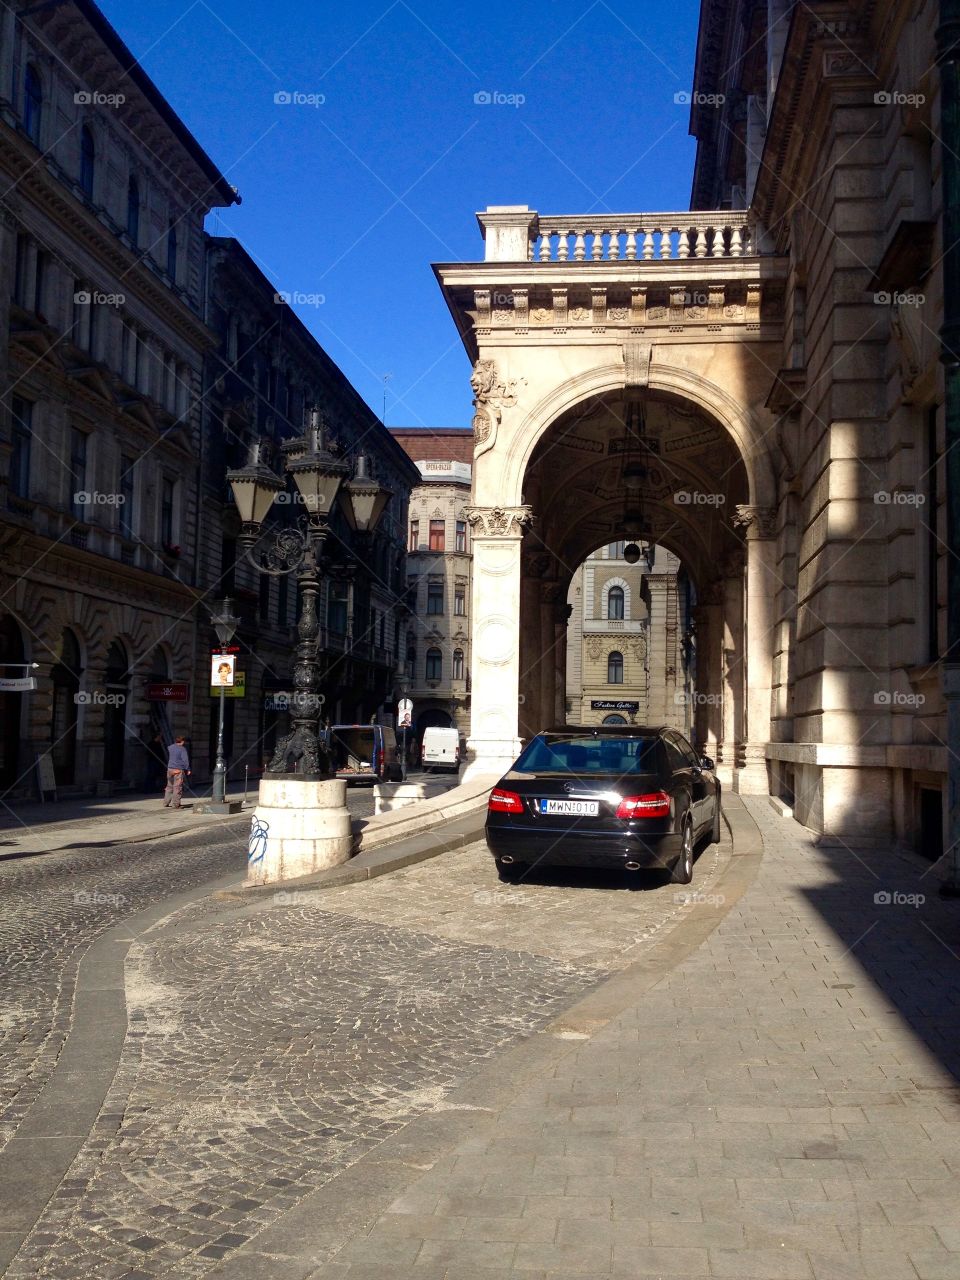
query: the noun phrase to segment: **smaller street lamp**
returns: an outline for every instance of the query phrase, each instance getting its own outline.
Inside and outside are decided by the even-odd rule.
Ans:
[[[224,750],[225,687],[222,683],[219,690],[219,715],[215,765],[212,780],[212,804],[218,806],[226,806],[226,766]],[[221,653],[226,653],[241,621],[233,612],[233,601],[228,597],[217,602],[211,612],[211,619],[220,643]]]

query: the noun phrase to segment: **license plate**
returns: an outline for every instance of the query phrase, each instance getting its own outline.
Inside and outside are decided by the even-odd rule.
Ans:
[[[596,801],[543,799],[539,801],[540,813],[544,815],[569,816],[596,816],[599,812],[599,803]]]

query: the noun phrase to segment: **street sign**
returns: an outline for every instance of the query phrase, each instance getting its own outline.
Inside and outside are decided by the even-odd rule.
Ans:
[[[222,686],[222,690],[225,696],[229,698],[241,698],[245,697],[245,672],[234,671],[234,682],[232,686]],[[221,686],[211,686],[209,694],[213,697],[219,697],[221,690]]]
[[[33,690],[37,688],[37,681],[35,677],[24,677],[20,678],[0,678],[0,692],[19,692]]]
[[[397,708],[397,728],[408,728],[412,726],[413,701],[408,698],[403,698],[399,700]]]

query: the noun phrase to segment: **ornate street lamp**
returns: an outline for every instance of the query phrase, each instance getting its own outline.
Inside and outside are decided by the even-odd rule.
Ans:
[[[224,751],[225,689],[221,683],[219,694],[219,708],[218,731],[215,763],[212,781],[212,804],[223,807],[226,803],[226,765]],[[226,653],[240,623],[241,619],[233,613],[233,601],[229,597],[217,602],[211,612],[211,619],[217,634],[222,653]]]
[[[301,606],[297,627],[298,641],[293,671],[293,731],[279,742],[265,774],[319,780],[330,778],[329,757],[318,736],[321,676],[318,657],[319,624],[317,607],[324,546],[329,530],[329,522],[337,500],[351,528],[364,533],[372,532],[393,494],[367,475],[367,459],[359,455],[356,476],[349,481],[350,465],[332,452],[324,440],[324,426],[320,409],[311,407],[304,437],[284,443],[285,470],[292,477],[305,512],[292,527],[282,527],[261,539],[262,525],[277,496],[285,489],[284,481],[262,462],[258,445],[247,467],[227,473],[242,522],[241,550],[260,572],[275,576],[296,574]]]

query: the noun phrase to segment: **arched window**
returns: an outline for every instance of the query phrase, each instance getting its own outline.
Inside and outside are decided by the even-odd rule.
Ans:
[[[33,65],[28,65],[25,73],[24,88],[24,127],[28,135],[35,145],[39,146],[41,133],[43,97],[42,90],[42,83],[38,73]]]
[[[608,620],[624,620],[624,604],[625,600],[623,587],[618,586],[614,586],[609,589],[607,600],[607,616]]]
[[[618,651],[612,651],[608,657],[607,683],[612,684],[622,684],[624,680],[624,662],[622,653]]]
[[[80,161],[80,184],[84,194],[87,198],[93,200],[96,154],[94,139],[91,129],[85,125],[81,130]]]
[[[464,677],[464,655],[462,649],[456,649],[453,654],[453,680],[462,680]]]
[[[127,204],[127,216],[126,227],[127,233],[134,245],[138,245],[139,239],[140,209],[140,196],[138,183],[135,177],[131,176],[128,183]]]
[[[627,723],[626,719],[624,716],[617,714],[611,714],[604,717],[602,723],[606,725],[623,725]]]
[[[168,227],[166,248],[167,258],[167,264],[166,268],[168,276],[176,283],[177,273],[177,252],[178,254],[176,223],[171,220]]]
[[[426,680],[440,681],[442,678],[442,654],[440,649],[436,648],[429,648],[426,654]]]

